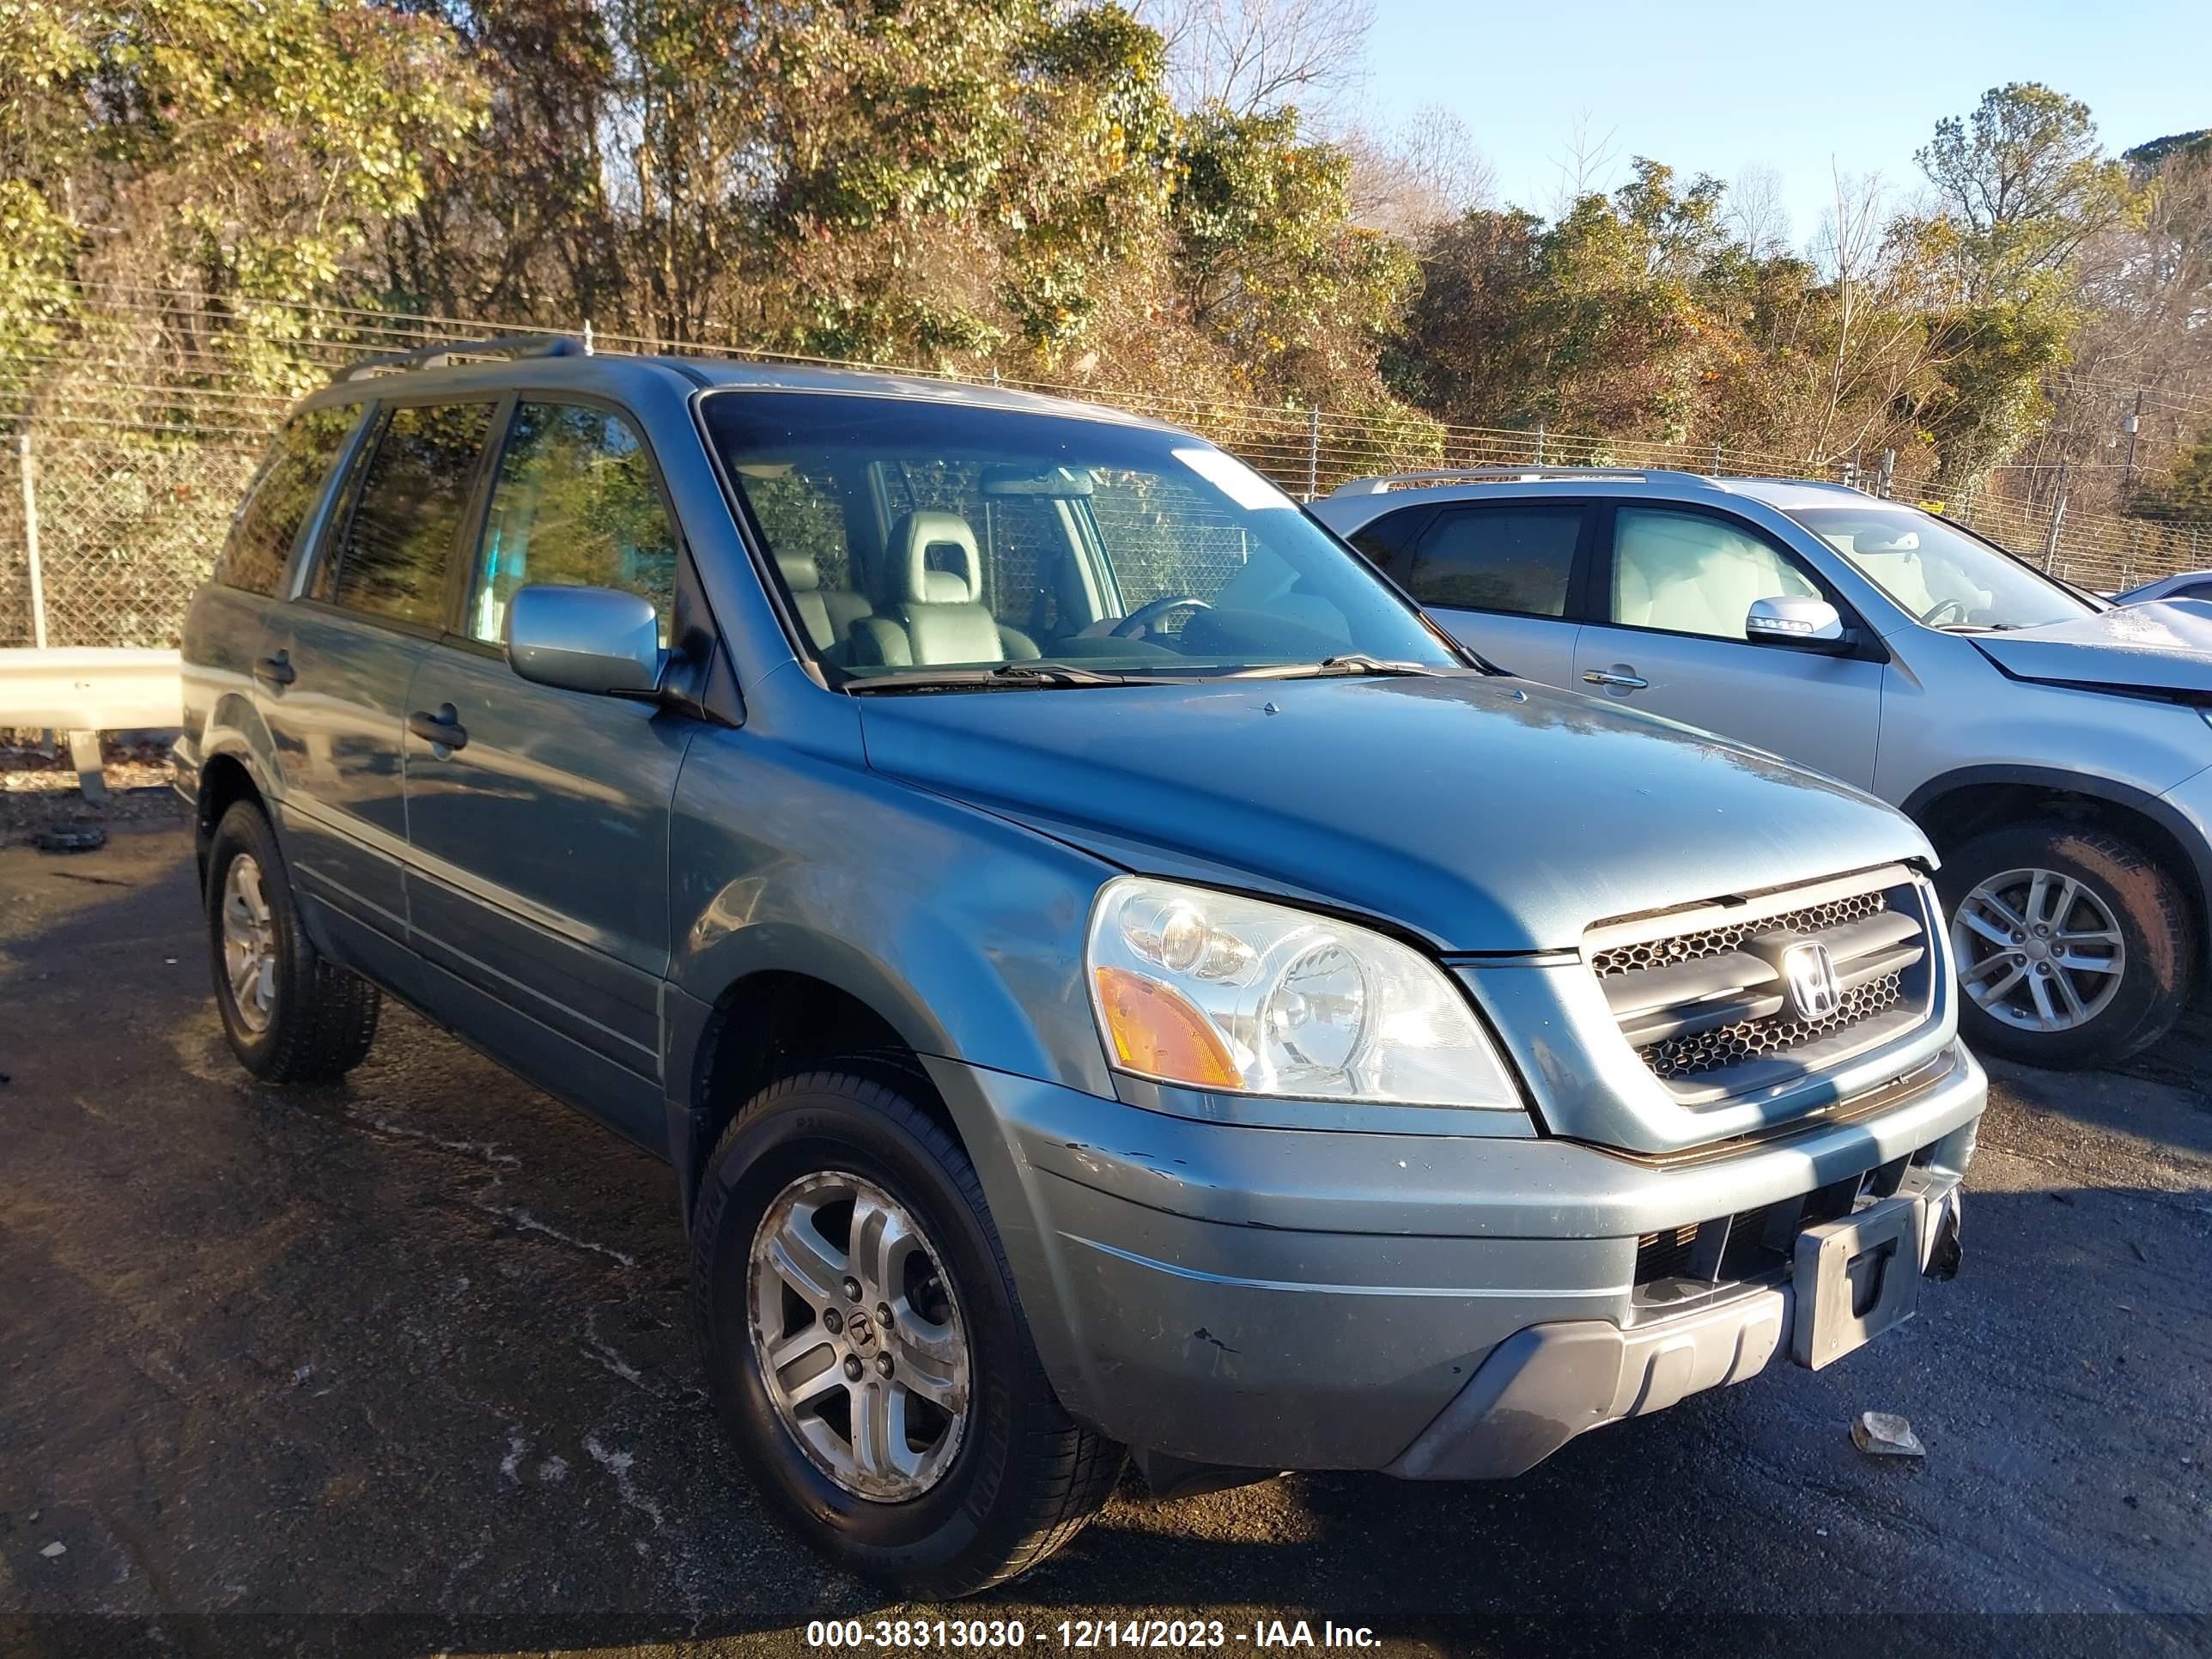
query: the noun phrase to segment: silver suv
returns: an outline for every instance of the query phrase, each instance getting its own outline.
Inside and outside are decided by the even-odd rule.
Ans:
[[[1674,719],[1814,767],[1899,805],[1923,827],[1945,861],[1941,884],[1964,990],[1960,1029],[1976,1046],[2036,1065],[2065,1068],[2106,1062],[2143,1048],[2171,1029],[2202,975],[2212,865],[2212,611],[2188,605],[2118,606],[2045,576],[1953,521],[1838,485],[1671,473],[1538,469],[1404,475],[1348,483],[1310,510],[1398,581],[1459,641],[1513,673]]]

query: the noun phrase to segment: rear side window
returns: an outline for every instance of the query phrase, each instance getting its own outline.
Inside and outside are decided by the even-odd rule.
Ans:
[[[1396,575],[1403,574],[1395,567],[1401,554],[1436,512],[1432,506],[1420,506],[1387,514],[1345,538],[1349,543],[1378,568]]]
[[[1428,527],[1395,574],[1423,605],[1480,610],[1546,617],[1560,617],[1565,614],[1583,514],[1578,505],[1498,506],[1447,509]]]
[[[676,540],[641,441],[628,422],[614,413],[586,405],[524,403],[518,406],[494,489],[487,526],[471,589],[466,631],[480,641],[501,642],[507,605],[516,589],[529,583],[612,587],[645,597],[655,605],[665,644],[672,611],[677,558]]]
[[[337,404],[301,412],[285,424],[240,507],[212,576],[218,584],[271,597],[278,589],[298,535],[319,498],[331,467],[360,411],[357,404]]]
[[[376,441],[340,546],[326,596],[343,607],[427,627],[435,627],[443,620],[445,571],[467,505],[469,489],[490,426],[492,404],[478,402],[446,405],[410,405],[394,409]]]

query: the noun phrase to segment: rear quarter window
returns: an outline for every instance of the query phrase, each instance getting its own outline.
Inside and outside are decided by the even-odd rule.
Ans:
[[[219,585],[266,596],[276,594],[300,532],[321,497],[339,452],[361,413],[358,404],[337,404],[301,411],[285,423],[246,493],[212,573]]]

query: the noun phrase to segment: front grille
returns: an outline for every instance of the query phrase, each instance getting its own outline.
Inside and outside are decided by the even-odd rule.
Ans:
[[[1668,1039],[1644,1046],[1639,1051],[1655,1074],[1663,1079],[1697,1075],[1758,1056],[1781,1054],[1867,1021],[1898,1006],[1902,1000],[1901,975],[1892,972],[1845,994],[1836,1013],[1819,1022],[1772,1018],[1747,1020],[1682,1037]]]
[[[1682,911],[1673,927],[1666,916],[1593,928],[1586,957],[1625,1036],[1656,1078],[1686,1098],[1708,1098],[1785,1079],[1787,1065],[1827,1066],[1911,1028],[1910,1012],[1929,1008],[1938,943],[1926,884],[1899,866],[1856,880],[1832,882],[1761,900],[1729,900]],[[1833,968],[1839,1000],[1833,1012],[1820,1018],[1804,1013],[1789,983],[1792,947],[1810,942],[1822,945]]]
[[[1601,978],[1642,969],[1708,957],[1736,951],[1753,933],[1781,932],[1794,934],[1813,934],[1878,914],[1887,907],[1887,894],[1874,890],[1805,908],[1753,923],[1737,923],[1686,934],[1620,945],[1598,952],[1590,960],[1591,969]]]

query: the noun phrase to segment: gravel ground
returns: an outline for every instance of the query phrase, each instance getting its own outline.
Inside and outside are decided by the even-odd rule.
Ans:
[[[809,1620],[905,1616],[795,1545],[763,1510],[719,1443],[681,1309],[685,1265],[669,1171],[413,1018],[391,1014],[371,1060],[342,1088],[285,1091],[252,1085],[225,1050],[212,1006],[186,840],[151,805],[95,853],[0,849],[0,1654],[803,1650]],[[1024,1622],[1033,1644],[1059,1645],[1062,1619],[1218,1618],[1230,1648],[1261,1646],[1269,1620],[1370,1626],[1395,1650],[1622,1652],[1663,1644],[1711,1652],[2205,1652],[2212,1644],[2212,1034],[2201,1017],[2134,1076],[2003,1073],[1973,1176],[1963,1276],[1926,1291],[1922,1317],[1826,1373],[1778,1365],[1748,1384],[1588,1437],[1517,1483],[1436,1487],[1353,1475],[1304,1477],[1161,1505],[1128,1483],[1099,1522],[1045,1569],[962,1613]],[[1906,1413],[1929,1449],[1924,1464],[1877,1463],[1852,1448],[1846,1425],[1868,1407]]]

